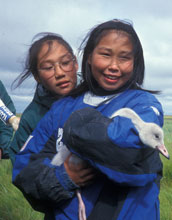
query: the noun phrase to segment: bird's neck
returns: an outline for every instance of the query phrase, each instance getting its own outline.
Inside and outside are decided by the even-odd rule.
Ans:
[[[143,127],[145,123],[132,109],[127,108],[123,108],[121,109],[120,109],[113,114],[112,114],[111,118],[117,116],[125,117],[131,119],[132,122],[138,131],[139,133]]]

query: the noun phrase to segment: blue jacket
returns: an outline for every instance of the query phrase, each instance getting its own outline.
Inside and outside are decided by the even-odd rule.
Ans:
[[[158,152],[142,144],[138,136],[138,133],[131,120],[123,117],[109,118],[112,113],[121,108],[126,107],[133,109],[144,121],[156,123],[162,127],[163,125],[163,114],[161,105],[153,95],[147,92],[138,90],[128,90],[120,94],[116,95],[98,97],[88,92],[78,98],[67,97],[55,103],[51,109],[40,122],[37,127],[29,138],[25,147],[17,156],[13,171],[13,182],[24,194],[34,209],[44,212],[46,215],[51,214],[56,220],[78,219],[78,202],[74,191],[79,187],[73,183],[65,172],[64,165],[59,166],[51,166],[51,160],[54,155],[64,143],[69,147],[71,151],[90,163],[94,167],[99,170],[102,174],[93,184],[82,189],[82,197],[86,206],[86,213],[89,220],[95,219],[132,220],[146,219],[156,220],[160,219],[159,212],[159,187],[162,174],[162,164]],[[72,117],[68,118],[75,110],[80,110]]]

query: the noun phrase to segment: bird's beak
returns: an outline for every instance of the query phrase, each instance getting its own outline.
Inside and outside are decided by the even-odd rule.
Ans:
[[[159,145],[161,146],[157,146],[156,148],[162,155],[168,159],[170,159],[169,153],[168,152],[165,146],[163,145]]]

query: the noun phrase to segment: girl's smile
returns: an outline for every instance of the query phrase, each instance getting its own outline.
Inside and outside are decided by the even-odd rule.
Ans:
[[[115,83],[120,79],[117,77],[112,75],[108,75],[104,74],[105,80],[106,81],[108,82],[106,83]]]

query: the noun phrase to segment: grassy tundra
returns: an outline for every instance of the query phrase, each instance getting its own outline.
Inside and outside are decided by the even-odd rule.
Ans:
[[[162,180],[161,182],[160,201],[160,208],[161,220],[172,220],[172,209],[171,211],[172,206],[172,116],[165,116],[164,125],[163,130],[164,128],[165,140],[165,144],[171,157],[171,159],[168,161],[166,158],[162,157],[163,165],[164,163],[163,175],[164,175]]]
[[[0,220],[43,220],[43,214],[33,211],[33,210],[28,203],[23,197],[21,192],[11,184],[11,172],[12,168],[9,160],[1,160],[0,163]],[[164,176],[161,182],[160,202],[161,206],[160,212],[161,220],[172,220],[172,209],[171,211],[172,203],[172,159],[168,161],[168,160],[163,157],[162,156],[162,160],[164,165]],[[165,144],[172,158],[172,116],[166,116],[164,126],[165,140]]]

